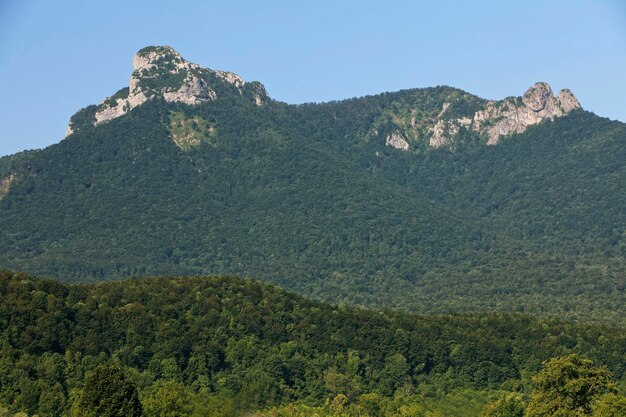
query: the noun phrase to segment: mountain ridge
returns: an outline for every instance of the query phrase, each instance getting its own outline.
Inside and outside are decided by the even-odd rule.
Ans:
[[[624,272],[625,179],[626,124],[606,120],[577,108],[511,133],[489,147],[489,134],[462,125],[446,146],[431,147],[428,129],[442,120],[448,124],[485,110],[488,101],[451,87],[416,89],[321,104],[290,105],[269,99],[259,106],[250,90],[238,89],[210,72],[215,97],[192,105],[168,99],[163,94],[179,91],[179,85],[147,84],[154,96],[123,115],[95,125],[95,115],[108,105],[91,106],[73,116],[74,132],[59,143],[43,150],[0,159],[0,179],[4,183],[0,197],[0,265],[71,281],[97,281],[141,275],[233,274],[260,278],[326,301],[408,310],[423,313],[462,311],[524,311],[584,320],[624,320],[623,313],[618,307],[626,298],[620,278]],[[567,102],[567,94],[555,97],[546,85],[540,85],[516,108],[555,109]],[[409,144],[408,152],[390,145],[387,139],[396,132]],[[182,83],[187,74],[169,73]]]
[[[176,102],[193,105],[216,100],[218,95],[212,86],[223,81],[230,86],[234,86],[240,95],[245,95],[244,89],[251,89],[251,98],[258,107],[271,99],[267,94],[263,85],[257,82],[248,83],[232,72],[208,69],[186,61],[179,53],[169,46],[149,46],[138,51],[133,60],[133,71],[131,75],[129,85],[106,99],[97,107],[91,123],[97,125],[121,116],[138,106],[155,97],[160,97],[169,102]],[[430,147],[450,146],[461,128],[468,128],[488,137],[487,144],[496,144],[500,138],[515,133],[522,133],[528,126],[559,117],[581,107],[577,99],[569,89],[561,89],[556,98],[547,82],[537,82],[520,97],[509,97],[502,100],[491,100],[479,99],[482,105],[473,113],[458,118],[450,117],[446,114],[454,102],[447,101],[443,103],[438,114],[426,123],[425,132],[419,132],[415,126],[421,122],[416,118],[416,109],[412,109],[410,116],[385,137],[385,145],[408,151],[411,143],[426,139]],[[66,136],[74,132],[75,117],[71,117]],[[465,99],[470,95],[463,93]]]

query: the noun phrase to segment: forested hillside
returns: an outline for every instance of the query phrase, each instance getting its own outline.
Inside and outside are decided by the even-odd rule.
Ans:
[[[257,409],[267,409],[267,415],[359,415],[363,416],[394,415],[434,415],[477,416],[488,402],[498,400],[503,393],[514,392],[521,404],[531,404],[542,379],[531,384],[530,378],[542,370],[542,361],[575,353],[590,357],[598,367],[607,366],[612,380],[624,387],[626,338],[622,329],[543,320],[524,315],[455,315],[426,317],[401,313],[370,311],[318,303],[259,282],[230,278],[210,277],[137,279],[94,285],[68,285],[5,271],[0,274],[0,369],[0,407],[42,416],[58,416],[70,411],[75,415],[88,415],[90,396],[98,396],[89,385],[100,374],[110,385],[95,385],[112,393],[122,377],[138,391],[146,415],[160,416],[166,407],[175,407],[176,415],[233,416]],[[615,390],[605,377],[590,395],[609,393]],[[116,366],[119,371],[96,371],[103,366]],[[588,363],[569,358],[564,365],[573,360],[578,366],[589,367]]]
[[[71,282],[113,280],[131,276],[156,275],[228,274],[265,280],[326,301],[431,313],[483,311],[523,312],[623,324],[626,300],[626,238],[626,126],[575,108],[502,137],[491,147],[484,132],[503,119],[484,120],[479,130],[472,121],[492,107],[528,111],[522,97],[493,103],[451,87],[417,89],[322,104],[289,105],[269,99],[260,83],[246,83],[234,74],[200,68],[167,51],[152,62],[146,60],[160,49],[150,48],[140,51],[132,86],[78,112],[72,119],[68,138],[44,150],[0,158],[0,265]]]

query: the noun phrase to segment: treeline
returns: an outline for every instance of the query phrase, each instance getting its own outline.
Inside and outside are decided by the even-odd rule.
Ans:
[[[189,403],[211,404],[199,409],[231,410],[229,414],[295,403],[317,408],[335,400],[354,408],[369,398],[380,398],[382,404],[404,396],[432,409],[448,404],[474,404],[470,409],[477,412],[500,391],[528,392],[530,375],[539,371],[544,360],[574,352],[583,354],[608,367],[616,381],[623,381],[625,373],[626,336],[623,329],[543,320],[523,315],[438,316],[429,317],[389,312],[378,312],[321,304],[256,281],[214,277],[132,279],[124,282],[91,285],[67,285],[7,271],[0,274],[0,400],[12,412],[55,416],[69,413],[84,389],[85,379],[101,366],[118,365],[145,399],[161,390],[181,389],[194,400]]]

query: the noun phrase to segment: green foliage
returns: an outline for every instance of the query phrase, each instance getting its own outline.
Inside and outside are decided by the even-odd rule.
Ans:
[[[138,417],[142,415],[142,406],[138,394],[136,386],[126,378],[121,368],[113,366],[99,366],[94,373],[86,377],[80,400],[78,406],[78,416],[83,417]],[[154,414],[157,415],[168,415],[166,414]]]
[[[592,416],[595,417],[621,417],[626,416],[626,397],[613,393],[609,393],[600,397],[594,406]]]
[[[201,117],[195,116],[189,119],[183,112],[172,112],[170,116],[169,131],[174,142],[183,150],[188,151],[195,147],[199,146],[203,141],[210,143],[210,139],[215,135],[215,129]]]
[[[191,415],[193,410],[191,403],[191,394],[188,388],[178,382],[172,381],[164,381],[159,383],[154,387],[152,393],[144,397],[142,401],[144,413],[142,414],[147,417],[183,417]]]
[[[98,105],[90,105],[80,110],[71,117],[69,123],[74,133],[82,132],[87,133],[93,130],[93,126],[96,120],[95,115],[98,109]]]
[[[143,56],[147,56],[149,54],[153,52],[163,51],[167,51],[168,47],[156,46],[147,46],[137,51],[137,55]]]
[[[491,403],[487,404],[481,413],[481,417],[524,417],[525,406],[523,401],[518,394],[508,394]]]
[[[436,399],[417,395],[389,398],[376,393],[363,394],[354,402],[346,402],[344,398],[337,398],[327,402],[325,406],[313,406],[299,402],[270,408],[253,415],[256,417],[302,417],[307,416],[330,417],[372,417],[376,416],[393,417],[478,417],[478,412],[476,406],[480,407],[484,404],[480,397],[485,392],[474,392],[466,390],[456,390]]]
[[[592,409],[598,397],[615,389],[611,381],[610,373],[606,368],[593,366],[593,362],[574,354],[566,357],[555,358],[545,363],[542,371],[533,378],[534,392],[528,406],[526,416],[531,417],[583,417],[592,415]]]
[[[328,413],[402,415],[430,411],[448,415],[477,417],[485,403],[510,386],[524,392],[526,375],[534,374],[546,359],[574,351],[582,353],[607,366],[620,382],[625,380],[626,336],[622,329],[538,319],[523,315],[421,316],[397,312],[381,312],[334,306],[312,301],[267,284],[233,278],[206,277],[137,279],[96,285],[68,285],[7,271],[0,272],[0,400],[12,412],[45,415],[81,414],[93,409],[104,396],[113,395],[118,405],[136,397],[134,387],[139,391],[146,415],[185,415],[234,416],[254,409],[279,410],[287,403],[301,403]]]
[[[34,151],[30,150],[28,151],[24,151],[11,155],[0,157],[0,177],[4,177],[10,174],[15,172],[19,169],[24,167],[25,164],[27,164],[31,157],[41,151]]]
[[[294,106],[269,101],[259,107],[228,83],[209,73],[203,75],[219,99],[194,107],[153,99],[124,116],[93,128],[93,107],[80,112],[73,119],[77,131],[65,141],[12,163],[18,176],[0,203],[0,265],[69,281],[99,281],[146,275],[227,274],[256,277],[325,301],[425,313],[484,312],[489,311],[522,312],[584,321],[624,324],[626,257],[626,165],[626,126],[580,111],[534,127],[495,146],[482,146],[483,138],[462,129],[452,149],[426,150],[425,123],[440,114],[444,103],[453,103],[441,117],[465,115],[484,101],[448,86],[404,91],[329,103]],[[395,129],[413,135],[415,153],[385,147],[385,136]],[[498,379],[499,369],[485,370],[484,379]]]
[[[111,96],[106,99],[103,104],[113,107],[117,105],[118,98],[119,99],[123,99],[128,97],[129,93],[129,87],[124,87]]]
[[[407,381],[410,382],[409,371],[409,365],[403,355],[399,353],[387,357],[383,368],[381,372],[381,392],[389,397],[394,394],[396,390],[403,386]]]
[[[166,65],[160,63],[158,67],[154,67],[143,71],[143,75],[140,79],[139,84],[140,89],[145,92],[162,91],[176,91],[182,86],[187,76],[186,72],[182,71],[176,71],[176,68],[173,63]]]
[[[182,85],[187,75],[186,71],[181,71],[175,65],[182,62],[182,60],[171,47],[151,47],[142,48],[138,53],[139,56],[145,56],[154,52],[158,52],[158,57],[150,61],[154,64],[150,67],[137,70],[135,71],[140,71],[139,88],[148,94],[148,96],[152,95],[154,91],[171,91],[179,89]]]

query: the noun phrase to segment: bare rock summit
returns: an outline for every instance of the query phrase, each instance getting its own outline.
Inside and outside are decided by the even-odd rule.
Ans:
[[[538,82],[527,90],[521,99],[521,104],[517,98],[510,98],[500,101],[489,101],[483,110],[479,111],[474,115],[471,127],[475,130],[486,134],[488,138],[487,144],[496,144],[503,137],[515,133],[522,133],[530,126],[548,120],[563,116],[575,109],[580,108],[580,104],[576,98],[570,90],[561,90],[556,98],[549,84],[544,82]]]
[[[227,88],[221,91],[230,90],[236,94],[243,95],[247,91],[251,92],[251,98],[256,105],[262,105],[268,98],[263,86],[259,83],[246,83],[239,75],[229,72],[209,69],[187,61],[175,50],[167,45],[142,48],[133,58],[133,71],[130,77],[129,86],[122,89],[112,96],[107,98],[98,106],[94,116],[93,124],[98,125],[124,115],[134,108],[154,98],[161,98],[168,102],[177,102],[189,105],[197,105],[205,102],[217,100],[218,96],[214,88],[216,83],[227,84]],[[67,128],[66,136],[74,132],[75,127],[71,120]]]

